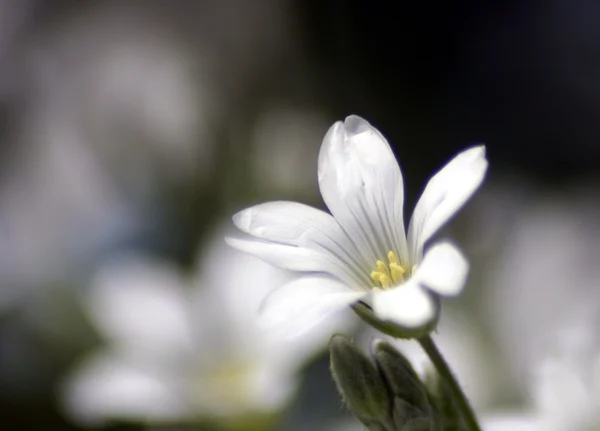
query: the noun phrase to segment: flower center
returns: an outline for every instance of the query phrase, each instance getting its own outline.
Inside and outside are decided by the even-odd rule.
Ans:
[[[405,280],[404,276],[406,272],[404,268],[399,263],[396,255],[393,251],[389,251],[387,256],[389,264],[387,264],[381,260],[377,260],[376,264],[377,270],[372,271],[370,275],[371,279],[376,283],[376,287],[385,289],[389,288],[393,285],[401,284]]]
[[[218,414],[226,411],[246,408],[247,404],[252,402],[252,393],[251,382],[253,370],[250,364],[239,362],[225,360],[217,364],[203,364],[196,371],[197,382],[193,388],[193,394],[198,403],[210,409],[214,409],[213,413]]]

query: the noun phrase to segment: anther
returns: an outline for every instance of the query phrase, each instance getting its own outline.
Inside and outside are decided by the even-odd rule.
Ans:
[[[405,271],[401,266],[396,263],[390,263],[390,269],[392,280],[396,283],[403,281],[403,276],[405,272]]]
[[[391,286],[391,282],[389,277],[387,275],[383,274],[381,274],[379,278],[379,280],[383,288],[388,288]]]
[[[392,264],[396,264],[398,263],[397,258],[394,252],[395,251],[389,251],[388,255],[388,259],[390,263],[390,267]]]
[[[382,274],[383,273],[376,271],[372,271],[370,275],[371,279],[376,282],[380,282],[380,278]]]
[[[387,255],[389,265],[381,260],[377,260],[376,263],[377,270],[371,272],[370,276],[373,281],[385,289],[397,284],[404,282],[405,269],[400,264],[394,251],[389,251]]]

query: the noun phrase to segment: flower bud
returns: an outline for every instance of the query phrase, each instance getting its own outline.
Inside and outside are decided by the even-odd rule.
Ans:
[[[333,376],[339,391],[350,410],[371,430],[394,430],[391,414],[391,398],[379,372],[371,360],[345,337],[340,335],[335,335],[330,342],[331,367]]]
[[[426,388],[408,360],[388,342],[381,340],[376,340],[373,344],[373,351],[377,367],[392,395],[394,404],[392,414],[396,429],[403,431],[408,424],[417,431],[425,422],[431,427],[426,429],[437,429],[432,425],[437,418],[430,402]]]
[[[394,398],[393,402],[393,406],[392,415],[395,427],[395,429],[399,430],[403,430],[405,425],[414,419],[418,418],[423,417],[423,412],[405,401],[399,398]]]
[[[390,390],[394,396],[404,401],[418,409],[428,409],[429,405],[426,388],[408,360],[388,342],[381,340],[376,340],[373,344],[373,351],[376,363]]]
[[[431,418],[423,417],[419,417],[408,421],[402,428],[399,428],[400,431],[424,431],[441,430],[445,428],[436,427],[436,426]]]

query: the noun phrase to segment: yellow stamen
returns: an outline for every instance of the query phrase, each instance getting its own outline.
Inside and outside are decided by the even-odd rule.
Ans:
[[[401,266],[396,263],[390,263],[390,265],[389,265],[392,278],[395,283],[398,283],[404,281],[404,277],[403,276],[405,272],[405,271]]]
[[[391,284],[390,278],[385,274],[381,274],[379,280],[383,288],[389,288]]]
[[[378,285],[376,287],[382,286],[380,288],[388,288],[393,285],[401,284],[405,280],[404,276],[406,271],[399,263],[399,261],[394,251],[388,251],[387,257],[390,264],[386,264],[383,260],[376,260],[376,265],[377,269],[370,274],[371,279]]]
[[[392,264],[396,264],[398,263],[396,255],[394,252],[395,251],[389,251],[388,254],[388,259],[390,263],[390,267]]]
[[[371,272],[370,276],[373,281],[377,282],[381,281],[380,280],[381,275],[383,274],[377,271],[372,271],[374,272]]]

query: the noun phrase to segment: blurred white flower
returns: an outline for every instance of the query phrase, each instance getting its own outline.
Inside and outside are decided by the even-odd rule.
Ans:
[[[54,126],[76,133],[80,141],[94,150],[100,158],[105,169],[111,169],[112,181],[119,181],[121,190],[138,197],[156,193],[157,186],[185,183],[197,177],[205,180],[214,159],[214,136],[209,132],[216,117],[217,102],[212,90],[214,84],[206,63],[211,60],[201,52],[193,52],[183,39],[170,30],[167,17],[158,18],[153,7],[137,8],[131,5],[111,2],[81,9],[55,31],[38,39],[31,56],[35,85],[34,104],[41,113],[56,112]]]
[[[505,412],[482,418],[481,422],[482,426],[485,431],[548,431],[539,427],[540,425],[536,417],[523,413],[517,413]]]
[[[368,304],[380,320],[392,322],[403,328],[422,328],[434,322],[439,314],[439,296],[454,296],[463,289],[468,270],[468,263],[459,251],[448,242],[435,243],[423,256],[424,245],[462,206],[481,184],[487,168],[484,146],[474,147],[459,154],[430,180],[414,210],[413,216],[406,235],[403,220],[403,178],[398,164],[385,138],[365,120],[351,115],[343,122],[336,122],[325,135],[318,159],[318,181],[323,198],[333,216],[311,207],[293,202],[273,202],[255,206],[234,215],[234,222],[239,229],[255,237],[251,239],[227,239],[231,245],[279,267],[309,274],[278,289],[267,300],[266,318],[281,326],[294,317],[311,313],[315,321],[330,312],[361,300]]]
[[[140,232],[146,222],[135,206],[131,199],[126,199],[112,183],[109,173],[103,167],[94,151],[82,141],[78,130],[66,125],[65,112],[56,105],[54,110],[41,108],[26,126],[23,145],[19,146],[0,186],[0,237],[2,248],[0,255],[0,276],[5,281],[0,288],[2,295],[20,296],[28,293],[29,288],[44,285],[68,283],[81,274],[82,268],[87,269],[91,256],[106,244],[107,239]]]
[[[175,268],[166,263],[144,257],[128,257],[109,265],[100,271],[83,299],[92,320],[109,344],[80,364],[63,386],[63,405],[69,415],[79,422],[91,424],[113,419],[153,422],[193,420],[199,418],[219,420],[253,414],[273,414],[290,402],[299,384],[297,373],[302,365],[327,344],[328,332],[312,330],[293,340],[284,339],[278,333],[261,327],[256,320],[261,297],[276,286],[289,280],[289,275],[256,259],[233,250],[223,244],[212,244],[203,256],[199,279],[187,279]],[[347,328],[347,319],[329,320],[332,330]]]
[[[490,328],[517,386],[527,381],[526,376],[542,362],[558,338],[565,339],[564,332],[577,320],[579,331],[569,331],[571,342],[588,339],[600,340],[598,320],[600,316],[600,293],[597,288],[600,277],[600,267],[597,263],[597,257],[600,252],[600,207],[597,203],[597,191],[586,186],[563,193],[553,193],[550,197],[536,198],[530,194],[520,199],[520,203],[509,201],[512,207],[506,221],[498,230],[505,233],[495,244],[495,250],[499,254],[490,256],[490,261],[481,275],[481,291],[484,295],[484,312]],[[506,208],[504,201],[496,198],[492,203],[491,212],[497,207]],[[504,200],[509,199],[505,193]]]
[[[592,431],[600,428],[600,352],[597,344],[583,346],[571,342],[575,334],[565,334],[559,340],[558,351],[544,359],[534,372],[531,391],[533,408],[525,413],[511,413],[497,414],[485,420],[487,430],[507,430],[520,429],[528,431],[561,431],[565,430],[582,431]],[[578,331],[580,327],[573,327],[573,331]]]
[[[78,9],[60,25],[46,28],[30,40],[24,51],[22,109],[14,124],[12,148],[0,185],[0,276],[4,281],[0,287],[0,309],[12,304],[32,287],[55,285],[76,284],[89,268],[91,262],[110,247],[147,234],[159,224],[158,203],[163,200],[169,185],[178,185],[196,178],[207,178],[212,166],[214,148],[208,124],[214,119],[211,82],[181,41],[167,32],[145,7],[140,9],[104,4]]]

